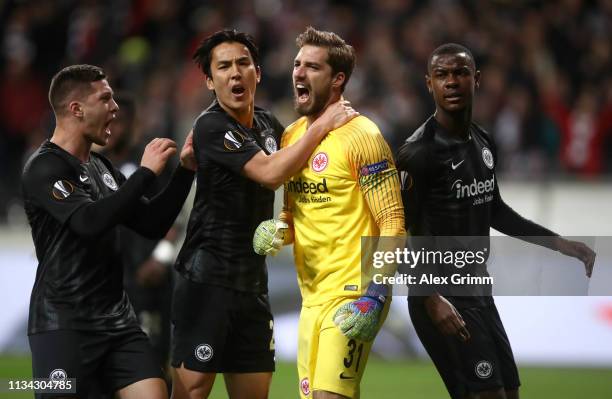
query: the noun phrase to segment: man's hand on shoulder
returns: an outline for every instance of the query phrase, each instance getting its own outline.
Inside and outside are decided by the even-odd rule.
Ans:
[[[342,99],[338,101],[327,106],[327,107],[323,113],[313,124],[321,128],[321,131],[324,135],[344,125],[354,118],[360,115],[359,113],[352,108],[349,101],[348,101]]]

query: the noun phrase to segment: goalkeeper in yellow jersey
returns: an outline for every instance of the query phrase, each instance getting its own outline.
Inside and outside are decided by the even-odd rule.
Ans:
[[[254,250],[261,254],[275,254],[283,244],[293,243],[298,280],[303,300],[299,324],[298,367],[301,398],[359,398],[359,386],[373,339],[385,318],[390,302],[375,285],[362,286],[361,236],[404,236],[404,220],[398,176],[390,149],[375,124],[364,116],[359,116],[329,134],[317,147],[302,170],[285,183],[285,206],[279,220],[264,221],[257,229],[254,238]],[[329,105],[340,99],[355,64],[354,49],[335,33],[318,31],[310,27],[295,40],[299,50],[294,62],[293,77],[295,108],[302,116],[284,131],[281,146],[288,146],[296,142]]]

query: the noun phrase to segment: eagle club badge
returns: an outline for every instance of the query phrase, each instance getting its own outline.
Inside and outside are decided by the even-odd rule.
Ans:
[[[211,346],[207,344],[201,344],[196,347],[195,352],[195,356],[198,360],[202,362],[206,362],[210,360],[213,356],[213,350]]]
[[[485,164],[489,169],[493,169],[494,165],[494,162],[492,152],[486,147],[484,147],[482,151],[483,160]]]
[[[110,173],[107,172],[103,174],[102,178],[105,185],[112,190],[115,191],[118,189],[118,186],[116,182]]]
[[[311,165],[313,171],[317,172],[321,172],[328,166],[329,160],[328,155],[324,152],[319,152],[313,157]]]
[[[273,153],[277,151],[278,150],[277,145],[277,143],[273,136],[266,136],[264,143],[266,149],[269,153]]]
[[[475,372],[478,377],[482,379],[486,379],[490,377],[491,377],[493,371],[493,367],[491,363],[490,362],[485,360],[481,360],[476,364],[475,368]]]
[[[303,378],[300,382],[300,388],[304,396],[309,396],[310,394],[310,387],[309,380],[306,376],[306,378]]]

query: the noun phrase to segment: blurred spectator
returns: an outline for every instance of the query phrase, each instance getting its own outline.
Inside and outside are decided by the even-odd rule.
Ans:
[[[0,156],[5,166],[0,175],[0,212],[16,193],[14,183],[24,151],[40,143],[49,124],[48,108],[43,101],[52,72],[67,64],[84,62],[103,65],[117,88],[127,90],[142,99],[147,135],[176,137],[189,129],[195,111],[207,106],[211,98],[194,72],[191,57],[194,45],[203,36],[224,27],[234,27],[254,34],[261,47],[263,77],[258,89],[259,104],[273,109],[285,124],[296,118],[291,108],[290,80],[295,36],[307,25],[338,32],[356,47],[358,55],[357,68],[346,96],[357,109],[377,122],[391,145],[401,142],[433,109],[422,80],[428,54],[442,42],[460,42],[473,50],[485,82],[473,114],[500,142],[500,172],[523,178],[553,175],[598,176],[612,171],[610,130],[612,65],[612,0],[577,0],[513,2],[498,0],[435,1],[403,0],[311,0],[307,2],[272,0],[213,0],[206,2],[187,0],[104,0],[6,1],[2,14],[1,102],[4,109],[0,118]]]

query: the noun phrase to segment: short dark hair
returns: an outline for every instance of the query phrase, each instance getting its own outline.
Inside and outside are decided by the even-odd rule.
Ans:
[[[346,78],[341,88],[342,92],[348,82],[356,63],[356,57],[354,48],[343,40],[340,36],[333,32],[321,31],[317,30],[310,26],[296,38],[296,44],[299,49],[306,45],[328,48],[328,63],[331,67],[334,75],[340,72],[344,73]]]
[[[210,66],[212,58],[212,50],[218,45],[225,42],[237,42],[245,45],[249,51],[255,65],[259,67],[259,51],[255,43],[254,39],[250,34],[243,32],[239,32],[235,29],[225,29],[216,32],[209,36],[203,39],[193,55],[193,59],[198,65],[204,74],[211,78]]]
[[[429,72],[431,65],[432,61],[435,56],[444,55],[452,55],[460,53],[465,53],[469,56],[473,68],[476,69],[476,66],[474,57],[470,50],[466,47],[462,45],[455,43],[447,43],[438,47],[430,54],[427,65],[427,69]]]
[[[48,95],[51,106],[56,115],[62,115],[65,111],[65,102],[69,94],[76,90],[81,90],[88,89],[90,83],[102,80],[107,77],[101,68],[96,66],[84,64],[67,66],[61,70],[52,78]]]

